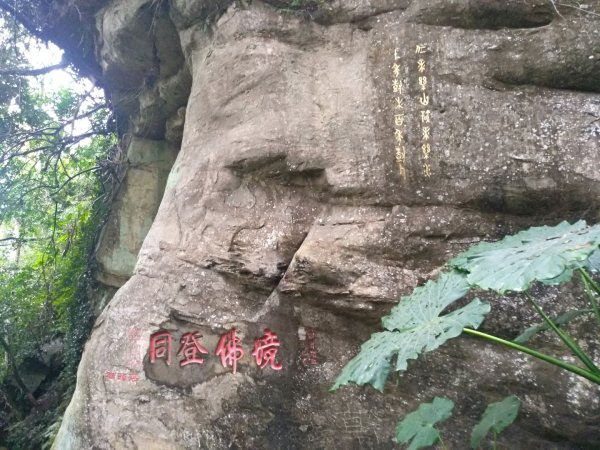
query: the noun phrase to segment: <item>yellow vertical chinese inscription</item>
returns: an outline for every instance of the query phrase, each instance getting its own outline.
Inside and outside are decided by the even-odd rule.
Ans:
[[[431,100],[431,86],[430,79],[428,75],[428,67],[427,54],[429,49],[427,44],[417,44],[415,47],[415,54],[417,54],[416,65],[416,69],[418,74],[417,81],[420,93],[418,97],[418,103],[422,108],[418,113],[419,116],[421,149],[422,172],[425,177],[430,177],[432,173],[431,161],[430,160],[432,152],[431,133],[431,110],[428,108]]]
[[[432,174],[431,168],[430,164],[426,162],[426,163],[423,164],[423,175],[427,177],[430,177]]]
[[[429,141],[430,137],[430,127],[428,126],[423,126],[421,129],[422,133],[422,137],[423,141]]]
[[[398,62],[400,59],[400,49],[394,48],[394,61],[391,67],[392,71],[392,91],[394,95],[394,105],[393,122],[394,124],[395,158],[400,175],[403,179],[406,178],[406,155],[404,133],[405,120],[404,101],[403,95],[405,88],[401,75],[401,67]]]
[[[396,97],[395,100],[395,109],[401,110],[404,109],[403,100],[401,97]]]
[[[393,94],[393,107],[392,111],[394,131],[394,153],[400,176],[405,180],[407,173],[407,147],[412,141],[406,139],[406,127],[408,126],[412,111],[405,111],[405,107],[415,105],[417,110],[413,112],[419,128],[415,144],[420,151],[412,158],[419,157],[421,161],[422,175],[426,177],[432,176],[432,166],[434,158],[432,136],[433,138],[432,109],[429,103],[432,103],[432,80],[430,76],[430,63],[428,56],[430,49],[427,43],[417,43],[414,48],[416,71],[412,73],[412,68],[404,66],[408,77],[404,80],[402,76],[403,70],[401,59],[407,54],[406,49],[394,48],[393,53],[393,62],[391,66],[391,90]],[[411,92],[415,92],[414,104],[409,98],[405,101],[407,95],[411,95]],[[417,91],[412,91],[413,83]]]
[[[429,159],[429,156],[431,152],[431,148],[430,143],[423,143],[421,147],[422,151],[422,155],[425,160]]]

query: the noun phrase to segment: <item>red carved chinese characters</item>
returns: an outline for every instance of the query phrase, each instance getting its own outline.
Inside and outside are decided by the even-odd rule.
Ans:
[[[188,332],[183,335],[181,339],[181,346],[177,354],[178,355],[183,354],[185,359],[180,362],[180,366],[182,367],[193,363],[200,364],[204,363],[204,359],[199,357],[199,354],[208,354],[208,351],[197,341],[203,336],[198,332]]]
[[[129,381],[135,384],[140,379],[138,374],[134,373],[129,373],[129,374],[121,372],[118,373],[110,370],[105,373],[105,377],[107,380],[124,382]]]
[[[265,327],[263,336],[254,340],[254,347],[252,353],[257,365],[262,369],[268,366],[277,371],[283,368],[282,363],[276,361],[278,351],[281,344],[276,333]],[[215,353],[218,356],[223,367],[231,366],[234,375],[237,371],[237,362],[243,358],[245,351],[241,344],[241,339],[237,334],[237,330],[233,328],[220,336]],[[204,356],[210,353],[199,341],[204,336],[198,331],[191,331],[183,334],[180,340],[181,344],[176,355],[182,357],[178,365],[182,367],[192,364],[203,364],[205,360]],[[160,330],[150,336],[149,356],[150,364],[162,359],[167,365],[171,365],[171,350],[173,337],[170,331]],[[300,337],[301,341],[307,340],[310,347],[303,350],[313,351],[309,354],[312,363],[316,365],[316,349],[314,349],[314,329],[308,329],[308,334],[301,328],[303,333]],[[112,380],[125,381],[124,374],[108,373],[106,378]],[[129,381],[136,382],[140,379],[136,376]]]
[[[282,364],[275,361],[275,359],[280,343],[275,333],[268,329],[264,329],[264,335],[260,338],[255,339],[253,352],[252,354],[255,358],[256,363],[262,370],[268,363],[273,370],[282,370]]]
[[[170,333],[166,331],[160,331],[155,333],[150,336],[150,362],[154,363],[156,359],[162,359],[164,358],[167,365],[170,365],[171,361],[171,347],[172,337]]]
[[[243,348],[239,345],[240,339],[236,335],[236,329],[232,328],[230,331],[222,335],[219,341],[215,354],[220,357],[222,366],[225,367],[232,365],[234,375],[236,373],[237,365],[237,361],[243,357],[244,353]]]

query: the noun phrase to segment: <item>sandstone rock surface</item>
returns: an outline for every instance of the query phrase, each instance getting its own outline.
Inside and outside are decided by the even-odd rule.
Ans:
[[[117,210],[112,234],[131,244],[118,257],[119,245],[104,250],[123,286],[98,319],[79,368],[77,388],[53,448],[58,449],[334,449],[397,448],[392,439],[396,421],[420,402],[444,394],[456,400],[458,415],[442,427],[450,448],[465,448],[470,427],[488,404],[514,392],[523,400],[523,412],[515,425],[498,440],[506,448],[576,449],[600,447],[600,395],[598,388],[530,359],[471,339],[458,339],[426,359],[415,362],[407,374],[390,381],[384,396],[368,388],[346,388],[332,395],[328,391],[338,373],[399,297],[435,274],[449,257],[481,239],[494,239],[527,226],[579,218],[600,220],[600,2],[560,7],[558,15],[553,1],[437,0],[337,0],[296,13],[280,9],[291,2],[176,0],[169,2],[113,0],[95,14],[100,36],[97,53],[118,113],[120,133],[133,135],[141,161],[164,161],[182,141],[156,215],[138,255],[137,251],[162,191],[160,179],[171,163],[156,165],[153,173],[129,171],[129,186],[138,186]],[[517,321],[531,324],[531,314],[517,297],[494,304],[497,313],[483,327],[513,338]],[[251,354],[254,342],[267,328],[278,334],[280,370],[258,367]],[[245,352],[235,374],[214,355],[222,334],[235,327]],[[180,365],[180,338],[197,330],[208,353],[203,364]],[[172,334],[172,365],[148,353],[152,334],[165,330]],[[543,306],[560,310],[555,291],[547,291]],[[600,360],[598,341],[588,350]],[[117,233],[127,225],[131,239]],[[546,342],[547,349],[557,352],[556,342]]]

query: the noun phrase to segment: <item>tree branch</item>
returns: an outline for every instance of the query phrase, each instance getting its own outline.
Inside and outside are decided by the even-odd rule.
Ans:
[[[63,69],[68,67],[69,63],[63,57],[62,61],[57,64],[41,68],[33,69],[14,69],[0,70],[0,75],[6,75],[29,76],[37,76],[46,74],[55,70]]]
[[[2,243],[9,241],[18,242],[27,242],[43,240],[47,239],[45,238],[31,238],[11,237],[8,237],[0,239],[0,245],[6,245]]]

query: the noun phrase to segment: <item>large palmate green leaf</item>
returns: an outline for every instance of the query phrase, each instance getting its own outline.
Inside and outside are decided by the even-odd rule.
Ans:
[[[475,299],[465,306],[445,315],[439,315],[448,305],[465,295],[469,288],[463,275],[457,272],[442,274],[437,281],[429,281],[425,286],[415,289],[411,296],[403,297],[398,305],[392,309],[391,314],[383,319],[383,325],[388,331],[374,333],[369,340],[362,345],[360,353],[347,364],[333,386],[333,390],[351,382],[359,385],[370,384],[376,389],[382,391],[391,367],[391,359],[396,356],[396,371],[407,370],[407,360],[417,358],[419,354],[434,350],[448,340],[461,334],[463,328],[467,326],[477,328],[490,310],[490,305]]]
[[[512,423],[516,419],[521,403],[517,396],[511,395],[500,402],[489,404],[485,411],[480,422],[473,428],[471,436],[471,448],[478,448],[482,441],[491,429],[496,433],[499,433]]]
[[[411,441],[408,450],[415,450],[435,444],[440,438],[439,431],[432,427],[437,423],[443,421],[450,417],[454,404],[452,401],[446,398],[435,397],[432,403],[424,403],[419,406],[417,410],[409,414],[397,425],[396,432],[396,441],[400,443],[406,443]]]
[[[600,244],[600,225],[588,227],[583,220],[571,225],[565,221],[554,227],[543,226],[531,228],[493,243],[483,242],[469,249],[450,261],[449,266],[467,272],[467,279],[470,284],[485,289],[491,289],[501,293],[509,291],[524,291],[535,281],[550,283],[561,283],[570,278],[571,270],[590,257]]]

